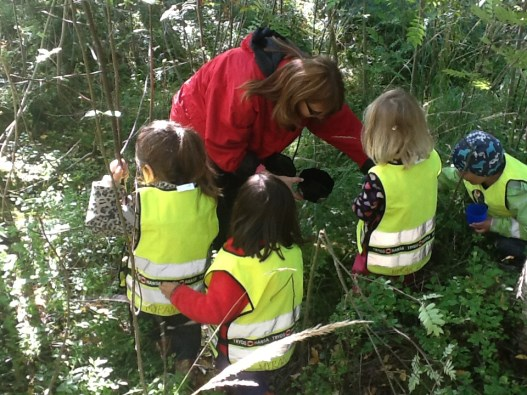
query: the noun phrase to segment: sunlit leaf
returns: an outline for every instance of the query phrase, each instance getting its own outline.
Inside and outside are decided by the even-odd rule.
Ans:
[[[38,54],[36,58],[36,62],[39,63],[46,61],[49,57],[60,52],[61,52],[62,48],[58,47],[56,48],[55,48],[50,51],[46,49],[42,48],[38,48]]]

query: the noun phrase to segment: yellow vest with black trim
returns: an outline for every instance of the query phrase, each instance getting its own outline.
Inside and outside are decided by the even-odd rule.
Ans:
[[[161,281],[175,281],[182,282],[197,290],[202,290],[207,255],[211,244],[218,232],[218,222],[216,212],[216,203],[214,199],[204,194],[192,184],[188,184],[177,190],[162,190],[155,187],[140,187],[137,192],[138,208],[140,213],[138,238],[134,251],[136,273],[134,302],[136,308],[148,313],[163,316],[174,315],[180,313],[158,289]],[[132,301],[132,278],[129,274],[126,279],[128,299]]]
[[[481,203],[485,203],[488,207],[488,212],[491,217],[512,217],[513,215],[507,207],[507,186],[510,181],[527,181],[527,165],[512,156],[505,154],[506,165],[502,173],[496,182],[486,189],[481,185],[474,185],[464,180],[465,187],[471,199],[476,202]]]
[[[299,247],[295,245],[290,248],[281,247],[281,251],[285,259],[281,259],[275,251],[262,263],[256,258],[236,255],[221,249],[205,276],[205,286],[209,285],[213,272],[218,271],[226,271],[246,290],[249,302],[241,314],[228,325],[227,336],[228,358],[231,363],[235,363],[263,346],[288,336],[295,332],[295,325],[300,316],[300,309],[303,296],[303,266],[302,253]],[[294,346],[290,345],[282,355],[276,356],[269,361],[262,361],[256,363],[246,370],[255,371],[266,371],[278,369],[288,362],[294,350]]]
[[[362,252],[363,244],[366,244],[367,254],[367,268],[371,273],[394,276],[409,274],[418,271],[428,262],[431,256],[435,227],[435,216],[437,204],[438,175],[441,171],[441,162],[438,154],[434,149],[428,158],[406,169],[403,165],[384,164],[375,166],[369,170],[378,176],[384,188],[386,205],[384,214],[378,225],[369,235],[369,239],[365,243],[364,222],[360,220],[357,227],[357,232],[359,251]]]

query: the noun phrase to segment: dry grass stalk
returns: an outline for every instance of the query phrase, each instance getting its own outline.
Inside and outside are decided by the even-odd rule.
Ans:
[[[362,324],[368,324],[373,321],[347,320],[322,326],[318,325],[269,344],[258,349],[246,357],[235,363],[229,366],[192,394],[193,395],[197,394],[202,391],[212,389],[216,387],[236,384],[240,384],[240,381],[228,381],[227,378],[249,368],[257,362],[268,361],[284,353],[289,345],[306,339],[312,337],[325,335],[331,333],[337,329],[353,325]]]
[[[523,268],[518,281],[517,288],[516,298],[518,299],[525,300],[525,298],[527,294],[527,289],[524,289],[524,286],[527,287],[527,259],[524,263]]]

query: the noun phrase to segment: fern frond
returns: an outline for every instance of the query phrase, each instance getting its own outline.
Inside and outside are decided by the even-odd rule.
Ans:
[[[442,318],[443,316],[439,310],[435,307],[435,303],[431,303],[427,305],[421,305],[419,309],[419,318],[426,330],[428,335],[432,334],[436,337],[444,333],[441,327],[446,323]]]
[[[426,30],[425,29],[424,21],[417,15],[412,21],[408,29],[406,38],[408,43],[409,43],[415,48],[422,45],[425,35]]]
[[[455,380],[457,376],[454,368],[452,360],[451,361],[450,359],[445,362],[443,367],[443,371],[451,380]]]
[[[409,392],[413,392],[420,382],[420,377],[423,371],[420,364],[420,360],[419,355],[415,355],[412,361],[412,372],[410,376],[408,384]]]

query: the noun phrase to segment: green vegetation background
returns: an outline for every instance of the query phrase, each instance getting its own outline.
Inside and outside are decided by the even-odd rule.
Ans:
[[[141,340],[141,370],[138,365],[126,303],[111,298],[118,293],[118,269],[126,253],[125,240],[93,234],[82,226],[91,182],[106,173],[106,164],[124,147],[123,155],[133,163],[133,132],[150,119],[168,118],[171,97],[185,79],[208,59],[233,46],[256,27],[267,25],[296,42],[308,52],[328,54],[337,58],[346,79],[348,103],[359,117],[368,103],[388,87],[402,87],[412,92],[425,107],[443,164],[447,165],[451,146],[466,132],[479,128],[500,137],[508,151],[524,162],[526,158],[526,2],[507,1],[341,0],[227,0],[223,1],[71,0],[0,1],[0,191],[0,392],[8,394],[70,393],[74,394],[191,393],[181,376],[172,374],[171,361],[164,365],[154,345]],[[372,320],[371,325],[353,326],[300,343],[293,361],[278,377],[275,384],[282,394],[525,394],[527,385],[527,345],[522,305],[515,295],[519,272],[500,263],[487,239],[471,234],[463,222],[464,191],[443,191],[440,196],[434,256],[424,271],[425,284],[412,288],[380,278],[353,278],[348,274],[356,251],[355,219],[349,207],[361,185],[361,176],[351,161],[310,134],[303,133],[295,160],[298,168],[321,166],[337,180],[334,192],[324,204],[299,203],[304,233],[310,241],[304,249],[307,294],[302,328],[352,319]]]

